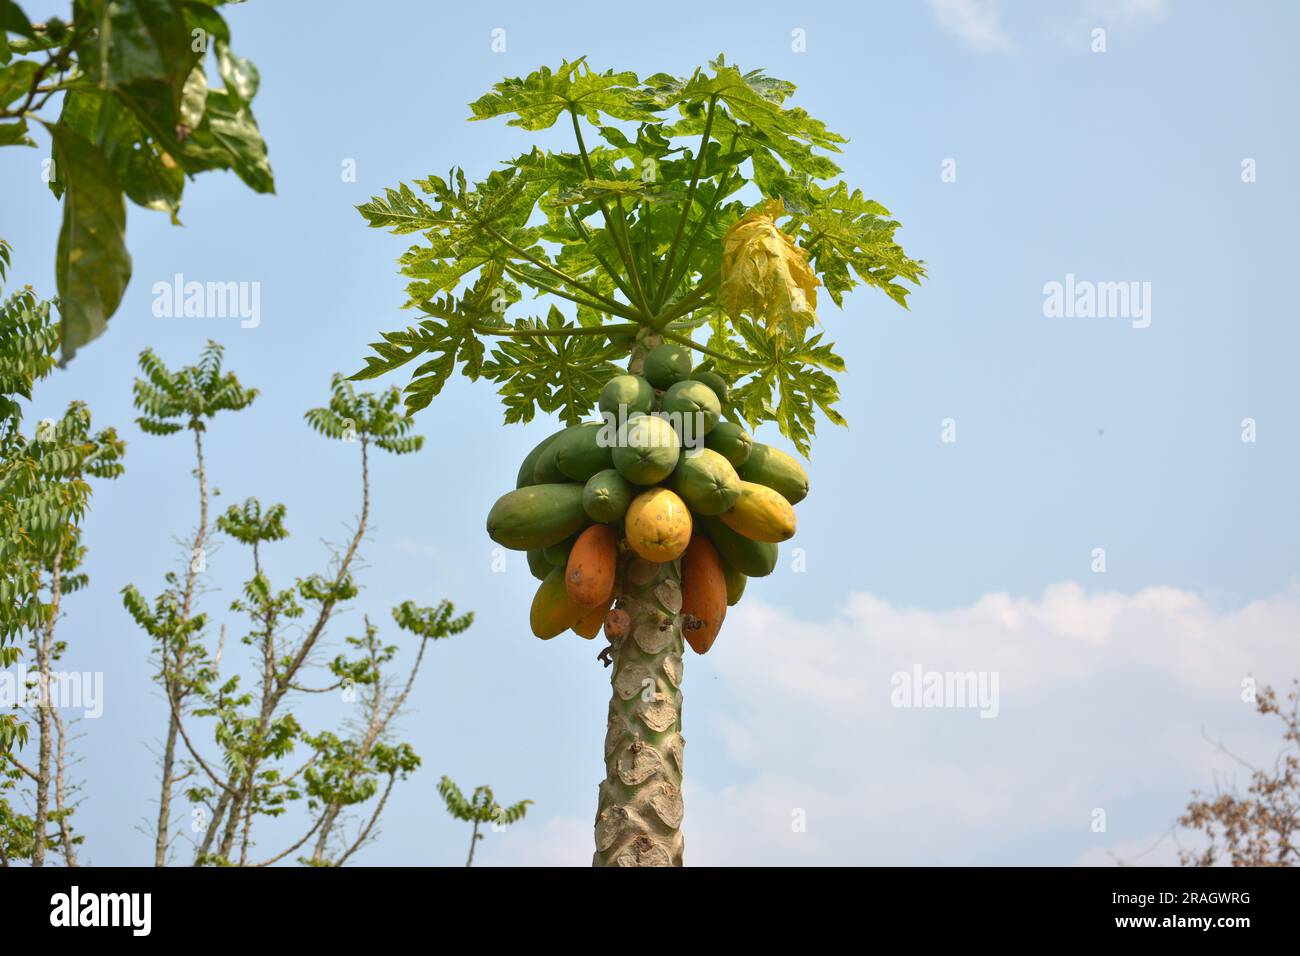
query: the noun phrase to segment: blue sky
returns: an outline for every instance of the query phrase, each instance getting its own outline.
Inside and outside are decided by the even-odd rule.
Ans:
[[[363,16],[316,16],[308,3],[261,0],[229,10],[236,48],[262,70],[256,112],[270,148],[278,195],[256,197],[230,176],[205,175],[188,187],[181,229],[133,206],[127,230],[135,276],[110,331],[40,389],[32,416],[55,414],[76,397],[129,438],[126,476],[98,492],[86,528],[92,588],[67,602],[68,668],[105,672],[105,716],[80,724],[87,862],[147,863],[153,842],[134,828],[153,813],[154,758],[166,707],[148,681],[146,641],[119,606],[124,583],[155,593],[195,518],[188,442],[144,436],[133,424],[129,390],[138,351],[153,346],[171,366],[191,361],[209,337],[226,345],[229,367],[264,393],[251,410],[213,423],[207,456],[220,501],[284,501],[292,537],[267,556],[280,583],[322,566],[321,539],[340,540],[358,507],[356,449],[310,433],[301,413],[324,401],[330,373],[357,369],[377,331],[407,322],[395,261],[408,242],[365,227],[353,207],[387,186],[459,165],[476,176],[535,141],[568,146],[558,130],[537,137],[497,122],[466,124],[467,105],[498,79],[586,53],[596,67],[685,73],[715,55],[795,81],[798,103],[848,137],[843,174],[902,220],[901,241],[931,272],[907,313],[867,290],[820,314],[850,369],[842,384],[846,430],[823,423],[810,464],[812,495],[798,510],[807,569],[755,581],[708,657],[686,660],[688,862],[1077,863],[1147,848],[1224,762],[1200,728],[1263,757],[1278,737],[1238,699],[1247,674],[1282,686],[1298,673],[1300,542],[1295,297],[1287,282],[1297,256],[1296,9],[1292,4],[1066,0],[1056,3],[773,4],[566,5],[561,18],[534,4],[452,5],[376,1]],[[483,845],[483,863],[587,862],[609,684],[589,642],[531,638],[525,618],[534,583],[520,559],[495,575],[482,519],[528,449],[554,426],[505,427],[491,386],[456,380],[418,419],[431,447],[417,458],[378,462],[363,597],[331,634],[336,639],[403,600],[448,597],[479,616],[471,632],[432,649],[404,730],[426,764],[395,796],[368,864],[457,863],[468,836],[441,811],[434,788],[440,774],[536,803],[526,822]],[[0,151],[5,200],[0,232],[15,245],[17,277],[50,294],[59,209],[41,180],[42,151]],[[1000,716],[891,709],[888,677],[914,666],[1001,673]],[[242,330],[231,320],[154,318],[150,286],[178,272],[188,279],[261,283],[261,326]],[[1066,278],[1151,283],[1151,322],[1043,316],[1043,285]],[[219,616],[247,570],[233,541],[213,557],[206,608]],[[342,713],[316,701],[306,713],[329,725]],[[807,810],[807,832],[790,832],[794,808]],[[506,52],[492,53],[492,29],[506,30]],[[1089,828],[1096,807],[1107,809],[1107,831]],[[1092,571],[1094,548],[1106,549],[1106,573]],[[792,30],[806,31],[806,53],[792,51]],[[1257,441],[1242,442],[1244,418],[1256,421]],[[1091,51],[1095,28],[1106,30],[1106,52]],[[955,421],[956,442],[940,441],[944,419]],[[33,17],[63,6],[29,3]]]

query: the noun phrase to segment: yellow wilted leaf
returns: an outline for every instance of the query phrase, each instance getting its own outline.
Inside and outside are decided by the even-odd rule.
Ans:
[[[734,317],[746,313],[764,324],[771,335],[780,338],[788,333],[801,341],[808,327],[816,321],[816,288],[820,283],[807,261],[807,253],[776,225],[776,219],[786,213],[781,200],[769,200],[764,206],[745,215],[728,230],[723,239],[722,281],[719,292],[720,305]]]

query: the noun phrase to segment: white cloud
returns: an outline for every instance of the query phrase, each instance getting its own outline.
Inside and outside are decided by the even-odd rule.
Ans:
[[[1013,43],[1001,25],[1000,7],[996,0],[928,0],[931,10],[941,25],[947,30],[960,38],[969,48],[978,53],[1006,52],[1013,48]]]
[[[730,613],[712,663],[738,699],[730,714],[702,714],[743,782],[710,791],[698,786],[688,802],[687,837],[695,863],[857,863],[1100,862],[1110,847],[1126,859],[1152,828],[1171,824],[1193,788],[1208,786],[1223,760],[1202,737],[1203,726],[1259,758],[1273,755],[1281,739],[1241,698],[1241,681],[1249,675],[1282,687],[1298,672],[1295,636],[1300,627],[1300,591],[1294,590],[1232,610],[1216,609],[1194,594],[1173,588],[1151,588],[1132,595],[1090,592],[1073,583],[1049,587],[1038,600],[991,593],[965,607],[937,612],[896,606],[869,594],[855,594],[830,621],[802,620],[751,600]],[[890,705],[890,675],[919,665],[926,670],[998,672],[1000,716],[983,721],[974,710],[899,709]],[[792,808],[807,810],[807,833],[790,833]],[[1107,832],[1091,831],[1095,809],[1106,811]],[[1169,862],[1167,851],[1142,861]],[[728,640],[744,650],[720,653]]]
[[[1249,760],[1272,759],[1282,743],[1272,724],[1241,700],[1241,681],[1249,675],[1282,689],[1299,673],[1300,587],[1233,609],[1217,608],[1192,592],[1162,586],[1127,595],[1068,584],[1050,586],[1037,599],[988,594],[966,606],[937,611],[900,607],[868,593],[853,594],[828,620],[797,617],[750,598],[730,612],[718,642],[707,658],[687,661],[687,861],[699,865],[796,864],[983,864],[1114,865],[1110,852],[1126,860],[1142,855],[1174,821],[1194,789],[1212,787],[1214,771],[1232,767],[1202,736],[1221,738]],[[890,701],[890,675],[917,666],[936,671],[997,671],[1001,712],[987,721],[974,710],[894,708]],[[591,819],[567,816],[517,830],[496,844],[502,863],[589,863]],[[1141,866],[1177,862],[1171,841],[1137,860]],[[1106,832],[1092,831],[1095,810],[1105,811]],[[797,811],[808,821],[804,833],[792,827]]]

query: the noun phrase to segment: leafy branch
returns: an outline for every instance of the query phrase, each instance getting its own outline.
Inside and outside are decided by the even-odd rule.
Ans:
[[[231,51],[229,28],[217,9],[230,0],[126,2],[75,0],[71,23],[54,17],[34,24],[14,0],[0,0],[0,146],[36,146],[29,132],[43,128],[51,142],[50,189],[64,203],[56,257],[56,281],[61,302],[61,361],[66,364],[81,347],[102,333],[119,305],[131,277],[132,264],[125,242],[126,202],[166,213],[177,226],[186,179],[211,170],[231,170],[257,193],[275,191],[266,148],[250,107],[260,81],[255,65]],[[210,51],[223,86],[208,87],[206,60]],[[56,93],[63,97],[57,117],[41,114]]]
[[[399,260],[409,283],[407,303],[424,316],[405,330],[383,333],[355,380],[375,378],[420,358],[403,393],[409,412],[425,407],[456,372],[496,382],[508,422],[528,422],[540,411],[577,423],[594,407],[601,380],[641,342],[674,341],[707,356],[719,372],[734,378],[738,415],[753,426],[771,421],[806,455],[819,417],[841,425],[835,379],[845,367],[817,327],[816,290],[823,286],[836,306],[857,285],[873,286],[906,308],[909,287],[925,278],[924,264],[908,257],[894,237],[899,225],[884,207],[841,180],[833,155],[846,140],[801,109],[787,105],[795,86],[757,71],[742,72],[721,57],[686,77],[592,70],[584,58],[503,81],[471,105],[472,120],[498,118],[529,131],[547,129],[567,115],[574,142],[572,151],[530,150],[473,184],[460,169],[395,187],[357,208],[371,226],[421,237]],[[525,291],[552,301],[544,317],[517,318]],[[761,196],[754,205],[737,197],[747,185]],[[706,342],[695,340],[698,328],[711,328]],[[599,134],[589,145],[586,126]]]

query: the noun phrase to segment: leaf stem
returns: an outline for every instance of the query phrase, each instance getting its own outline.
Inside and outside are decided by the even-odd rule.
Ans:
[[[597,301],[605,303],[616,314],[622,314],[623,306],[615,300],[605,296],[586,284],[533,255],[504,236],[487,223],[481,223],[483,229],[490,235],[520,257],[546,271],[562,281],[582,291]]]
[[[572,207],[567,211],[580,236],[587,245],[588,250],[604,269],[612,280],[630,301],[634,300],[634,295],[630,287],[619,271],[615,270],[606,258],[595,250],[591,233]]]
[[[605,312],[634,320],[638,319],[638,314],[613,300],[602,298],[601,303],[578,296],[563,289],[548,285],[528,276],[509,264],[503,262],[503,270],[521,281],[543,292],[559,296],[599,312]]]
[[[635,260],[630,251],[620,241],[618,230],[614,228],[612,218],[607,205],[602,198],[596,201],[605,222],[606,229],[614,239],[616,248],[633,285],[637,286]],[[576,109],[571,104],[569,111],[576,140],[584,170],[589,180],[594,178],[593,170],[585,143]],[[642,308],[648,319],[650,312],[648,306],[645,302],[638,302],[638,307]]]
[[[671,277],[679,247],[691,209],[706,155],[718,98],[716,94],[710,97],[706,118],[692,176],[672,244],[665,262],[664,273]],[[656,312],[661,306],[669,283],[666,282],[654,304]]]
[[[696,342],[688,336],[665,329],[658,333],[665,339],[673,341],[720,361],[733,365],[741,365],[756,368],[760,367],[761,363],[726,355]]]
[[[640,276],[634,265],[629,271],[629,278],[636,294],[636,301],[647,324],[652,322],[652,312],[640,280]],[[634,263],[635,258],[632,252],[630,238],[626,221],[622,198],[618,196],[616,203],[619,223],[622,229],[622,244],[628,258]]]
[[[624,323],[587,327],[541,328],[532,329],[515,327],[500,328],[480,323],[472,323],[471,328],[478,334],[512,337],[560,337],[606,335],[612,332],[633,332],[641,327],[636,323]]]
[[[702,301],[721,281],[720,273],[716,272],[702,281],[689,293],[676,303],[668,310],[658,315],[655,322],[655,330],[662,330],[672,321],[692,311],[698,307],[695,303]]]
[[[713,194],[709,207],[696,225],[688,242],[684,256],[674,275],[666,278],[666,290],[660,290],[659,307],[672,295],[690,269],[691,257],[705,228],[711,223],[719,202],[726,194],[733,175],[738,166],[729,167]],[[733,133],[728,153],[734,152],[739,130]]]

